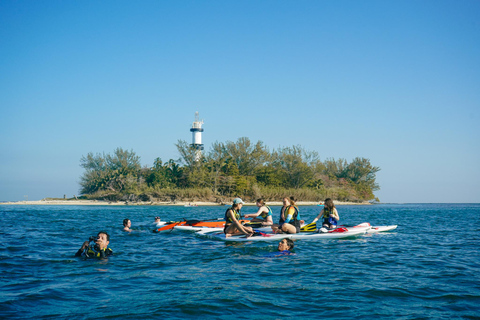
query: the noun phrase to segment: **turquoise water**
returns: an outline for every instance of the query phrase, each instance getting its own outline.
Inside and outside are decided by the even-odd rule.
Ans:
[[[0,206],[1,221],[0,234],[0,318],[16,319],[33,318],[97,319],[110,318],[135,319],[175,318],[246,319],[281,319],[293,317],[308,319],[330,318],[339,319],[480,319],[480,204],[406,204],[402,205],[342,206],[338,208],[343,224],[356,224],[367,221],[375,225],[400,225],[394,232],[370,235],[346,240],[311,240],[295,241],[295,256],[272,257],[278,243],[253,243],[231,244],[197,237],[193,234],[176,232],[159,234],[153,233],[153,218],[158,214],[165,220],[196,218],[208,219],[222,217],[226,207],[207,207],[187,208],[181,207],[41,206]],[[108,260],[83,260],[73,256],[83,242],[102,229],[111,234],[110,246],[116,254]],[[302,218],[310,221],[317,215],[320,206],[300,207]],[[122,231],[122,219],[131,218],[134,232],[128,234]],[[244,207],[243,213],[253,213],[254,207]],[[273,207],[276,221],[279,207]]]

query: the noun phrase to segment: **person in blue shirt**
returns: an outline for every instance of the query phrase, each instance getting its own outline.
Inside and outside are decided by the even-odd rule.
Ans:
[[[257,199],[256,204],[259,209],[258,209],[257,213],[249,214],[244,215],[244,218],[254,218],[250,221],[254,223],[256,222],[260,222],[262,226],[268,226],[273,225],[273,220],[272,211],[270,207],[266,205],[265,201],[262,199]]]

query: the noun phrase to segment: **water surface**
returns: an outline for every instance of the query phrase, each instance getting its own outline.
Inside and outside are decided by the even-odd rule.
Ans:
[[[342,224],[356,224],[367,221],[375,225],[400,225],[394,232],[343,240],[300,240],[295,242],[295,255],[275,257],[271,253],[276,251],[277,243],[262,242],[233,244],[197,237],[193,234],[176,232],[158,234],[152,233],[154,217],[158,215],[164,220],[201,218],[208,219],[223,217],[226,207],[197,207],[193,208],[158,206],[0,206],[2,221],[0,234],[0,318],[16,319],[33,318],[97,319],[110,318],[135,319],[177,318],[246,319],[282,319],[292,317],[307,319],[331,318],[340,319],[480,319],[480,204],[405,204],[401,205],[338,206]],[[107,260],[83,260],[73,256],[83,242],[102,229],[111,234],[110,246],[116,255]],[[300,207],[302,218],[311,221],[319,211],[319,206]],[[123,218],[131,218],[134,231],[129,234],[122,231]],[[254,207],[244,207],[243,213],[253,213]],[[275,221],[280,207],[273,207]]]

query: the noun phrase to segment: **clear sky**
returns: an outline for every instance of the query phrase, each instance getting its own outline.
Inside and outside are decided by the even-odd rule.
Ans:
[[[118,147],[135,151],[144,165],[152,166],[156,156],[164,160],[180,158],[174,145],[180,139],[191,142],[190,128],[197,110],[205,121],[203,139],[207,150],[214,141],[234,141],[244,136],[255,142],[261,140],[270,148],[297,145],[319,152],[321,159],[366,157],[382,170],[376,176],[382,189],[375,194],[384,202],[480,202],[480,0],[452,1],[139,1],[2,1],[0,6],[0,201],[72,196],[79,193],[80,158],[88,153],[111,153]]]

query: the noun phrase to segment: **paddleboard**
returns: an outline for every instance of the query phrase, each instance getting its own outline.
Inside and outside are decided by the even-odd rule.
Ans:
[[[201,230],[195,233],[199,235],[228,242],[238,242],[261,241],[279,241],[283,239],[304,239],[302,240],[311,239],[339,239],[343,238],[360,236],[365,234],[366,230],[362,228],[358,230],[348,230],[343,232],[333,231],[325,233],[318,233],[314,232],[293,234],[279,234],[263,233],[260,235],[256,235],[249,237],[244,236],[246,235],[238,235],[226,237],[223,232]]]

